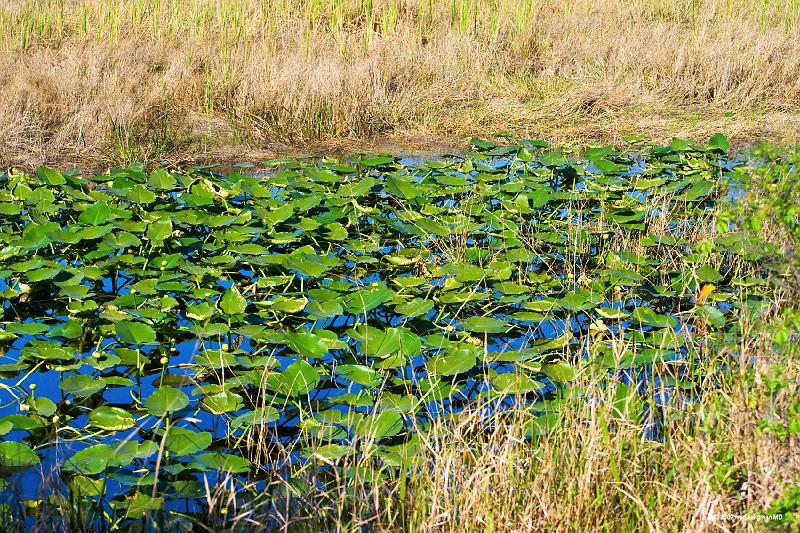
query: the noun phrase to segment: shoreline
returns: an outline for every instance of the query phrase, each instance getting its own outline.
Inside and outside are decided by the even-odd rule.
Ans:
[[[365,137],[343,137],[283,143],[276,141],[237,143],[225,138],[196,137],[179,139],[177,143],[181,148],[160,153],[156,156],[127,158],[114,151],[114,147],[97,140],[94,146],[60,145],[59,149],[46,144],[34,149],[22,141],[0,144],[0,167],[32,170],[42,164],[60,168],[74,168],[93,173],[111,167],[141,163],[148,167],[159,166],[174,168],[182,166],[214,164],[222,167],[245,162],[256,162],[278,157],[346,157],[350,155],[372,153],[429,157],[461,152],[467,149],[472,137],[493,138],[498,133],[496,129],[487,128],[481,131],[439,132],[414,133],[401,131]],[[588,118],[569,127],[512,128],[502,131],[516,138],[538,138],[547,141],[554,147],[569,147],[607,144],[619,147],[635,144],[630,141],[667,144],[674,136],[703,143],[715,132],[722,132],[730,139],[732,147],[740,149],[765,143],[788,146],[800,143],[800,111],[793,113],[775,113],[758,115],[745,122],[738,119],[739,113],[729,117],[719,113],[689,124],[688,117],[697,113],[677,114],[671,117],[656,116],[646,123],[638,124],[609,117]]]

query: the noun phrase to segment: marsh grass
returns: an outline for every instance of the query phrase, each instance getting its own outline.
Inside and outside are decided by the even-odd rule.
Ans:
[[[800,478],[799,437],[769,430],[769,424],[781,426],[790,418],[800,392],[797,381],[786,377],[798,375],[797,348],[779,357],[762,357],[771,349],[772,339],[760,333],[741,354],[742,359],[753,357],[755,364],[739,366],[733,374],[720,371],[720,365],[732,362],[727,356],[711,357],[701,365],[715,385],[698,401],[674,399],[663,410],[667,427],[660,442],[643,437],[646,423],[626,419],[614,406],[620,405],[605,377],[582,374],[576,378],[581,389],[593,395],[595,402],[566,400],[558,427],[532,439],[524,435],[531,416],[521,409],[498,416],[488,431],[486,419],[476,410],[436,424],[423,441],[420,455],[406,474],[394,471],[390,478],[378,481],[346,472],[376,464],[369,455],[329,463],[310,463],[295,472],[291,483],[276,475],[265,489],[238,485],[229,478],[207,488],[203,517],[180,522],[168,513],[143,519],[142,527],[192,527],[200,531],[349,531],[356,530],[383,531],[744,531],[761,530],[764,524],[713,520],[712,515],[762,513]],[[87,510],[73,504],[71,515],[40,515],[35,523],[44,531],[59,521],[71,528],[90,527]],[[792,526],[784,523],[775,530],[790,531]]]
[[[616,396],[608,377],[579,373],[575,386],[595,399],[591,402],[566,397],[558,424],[532,439],[525,437],[532,419],[526,410],[513,410],[498,416],[489,424],[479,408],[436,423],[421,442],[421,452],[407,472],[396,472],[382,481],[351,472],[376,465],[368,454],[339,461],[310,463],[295,472],[291,483],[276,476],[269,487],[237,507],[236,492],[255,492],[255,488],[239,487],[233,492],[222,484],[208,494],[209,521],[204,525],[215,530],[249,530],[330,531],[334,530],[417,531],[747,531],[761,528],[764,523],[724,522],[710,517],[726,514],[765,513],[773,501],[800,478],[797,436],[769,430],[770,424],[782,425],[790,418],[800,392],[796,378],[798,370],[796,347],[778,357],[764,357],[772,348],[772,338],[758,332],[736,359],[755,363],[737,365],[733,373],[720,370],[734,361],[729,354],[709,355],[695,370],[707,372],[708,391],[700,398],[676,397],[663,407],[664,438],[656,441],[643,436],[651,420],[633,421],[622,414],[626,402],[635,402],[634,395]],[[785,523],[777,526],[788,532],[792,526]]]
[[[737,342],[718,351],[701,342],[687,360],[659,363],[651,375],[636,373],[628,378],[643,384],[642,395],[617,385],[625,370],[603,371],[578,359],[569,361],[578,371],[547,420],[533,416],[529,408],[514,408],[488,415],[479,401],[459,414],[438,418],[420,435],[419,454],[408,458],[408,468],[390,469],[385,479],[357,475],[380,464],[369,452],[335,461],[317,460],[296,470],[290,483],[276,476],[269,497],[258,497],[239,511],[239,519],[217,524],[229,528],[305,531],[335,530],[480,532],[495,531],[790,531],[799,524],[786,514],[774,523],[719,518],[725,515],[784,513],[798,504],[787,498],[800,479],[800,437],[794,429],[800,409],[800,350],[797,343],[777,342],[781,332],[796,327],[798,294],[790,275],[769,280],[776,288],[758,315],[743,313],[738,321]],[[744,214],[761,210],[784,184],[793,182],[792,173],[773,167],[754,170],[750,201],[739,207]],[[764,225],[752,230],[785,252],[794,246],[793,235],[777,210],[767,213]],[[670,392],[652,375],[679,377],[685,372],[698,377],[700,385]],[[694,243],[719,237],[712,216],[695,226],[687,238]],[[634,348],[620,332],[617,339],[600,330],[584,340],[611,340],[617,355]],[[609,249],[634,250],[641,246],[637,239],[617,233],[610,238]],[[447,248],[434,250],[447,258],[463,258],[464,246],[456,233]],[[703,335],[694,307],[685,311],[696,335]],[[664,223],[657,218],[650,222],[649,234],[668,233]],[[726,258],[712,254],[708,261],[716,265]],[[575,256],[590,252],[575,244]],[[782,497],[789,502],[785,507],[775,507]]]
[[[772,523],[724,519],[720,516],[776,513],[775,503],[800,481],[800,436],[791,427],[800,412],[800,350],[797,343],[776,343],[777,331],[797,327],[796,288],[788,280],[772,279],[777,287],[759,315],[742,313],[737,328],[738,342],[718,351],[701,342],[687,360],[657,363],[651,375],[638,370],[626,376],[644,388],[619,388],[623,370],[606,372],[575,357],[569,361],[579,371],[543,420],[524,407],[489,414],[479,399],[465,411],[436,419],[426,431],[420,431],[419,455],[408,457],[406,467],[386,470],[386,478],[375,479],[373,469],[381,463],[367,442],[364,454],[333,461],[319,459],[294,469],[291,482],[276,475],[267,494],[257,495],[240,509],[224,508],[237,517],[217,522],[215,527],[232,529],[307,531],[333,530],[478,532],[487,531],[757,531],[765,529],[788,532],[798,525],[789,516]],[[776,212],[757,233],[785,251],[795,244]],[[253,428],[255,462],[291,460],[290,456],[260,447],[267,428]],[[616,338],[600,330],[584,341],[610,340],[618,356],[635,347],[620,331]],[[698,386],[670,390],[652,376],[679,378],[686,373],[699,377]],[[717,237],[713,216],[697,225],[687,237],[693,243]],[[456,233],[449,246],[435,251],[454,260],[464,257],[464,245]],[[608,249],[637,250],[638,239],[614,234]],[[696,335],[705,334],[693,308],[685,311]],[[667,231],[657,218],[650,225],[650,235]],[[753,188],[754,196],[770,197],[763,183]],[[712,254],[708,260],[716,265],[726,258]],[[590,252],[576,245],[575,256]]]
[[[702,3],[688,0],[641,0],[621,2],[499,0],[490,2],[409,0],[259,1],[230,2],[158,0],[114,2],[103,0],[14,0],[0,5],[0,78],[5,92],[0,108],[0,161],[31,164],[44,160],[119,162],[234,156],[245,148],[272,151],[330,141],[361,150],[393,135],[405,145],[433,137],[446,140],[494,129],[573,142],[595,137],[617,142],[625,134],[648,133],[651,137],[704,136],[721,127],[735,138],[795,137],[800,92],[800,6],[796,0],[717,0]]]

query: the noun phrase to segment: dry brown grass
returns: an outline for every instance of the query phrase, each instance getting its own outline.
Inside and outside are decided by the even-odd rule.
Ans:
[[[765,522],[717,519],[721,515],[739,515],[765,513],[771,503],[800,477],[800,459],[797,438],[785,439],[757,430],[758,421],[779,418],[798,390],[796,382],[775,397],[761,388],[739,389],[728,384],[696,404],[672,407],[673,424],[664,443],[644,439],[640,425],[613,422],[608,409],[585,406],[572,411],[566,420],[573,420],[536,443],[524,442],[518,429],[500,430],[470,453],[470,435],[461,435],[464,426],[448,430],[448,438],[463,445],[443,447],[438,453],[429,453],[430,467],[419,474],[418,483],[410,489],[415,495],[408,514],[413,530],[434,531],[611,531],[760,531]],[[767,376],[775,379],[775,361],[760,362],[754,371],[755,381]],[[788,363],[787,375],[797,375],[796,363]],[[723,476],[738,480],[732,484],[722,482]],[[741,386],[752,381],[735,381]],[[596,390],[600,397],[609,395]]]
[[[561,419],[552,431],[532,440],[526,437],[524,424],[532,419],[528,411],[511,412],[492,430],[487,428],[485,415],[466,411],[445,423],[440,421],[422,439],[421,452],[407,478],[374,484],[343,475],[334,488],[294,490],[299,506],[266,505],[227,510],[242,517],[239,524],[261,532],[268,514],[279,531],[412,531],[457,533],[551,531],[744,531],[764,531],[766,522],[739,518],[720,518],[725,515],[776,515],[769,507],[800,479],[800,443],[797,436],[768,431],[766,423],[784,425],[796,408],[800,387],[796,352],[765,358],[772,350],[771,337],[756,333],[749,342],[742,345],[741,361],[756,355],[755,363],[727,373],[720,365],[727,356],[712,356],[702,366],[708,384],[715,383],[697,399],[679,395],[664,408],[665,437],[660,442],[646,437],[647,418],[639,423],[613,412],[611,381],[583,368],[573,386],[596,401],[564,401]],[[340,468],[373,465],[371,457],[339,461]],[[777,531],[791,531],[788,516],[773,523]],[[218,505],[211,504],[212,511],[231,504],[220,495]],[[313,469],[306,474],[309,482],[316,480]],[[652,399],[662,394],[653,388]]]
[[[0,5],[0,161],[7,163],[93,160],[100,163],[169,159],[187,155],[198,159],[301,148],[322,142],[329,146],[365,148],[412,144],[421,139],[455,143],[467,136],[500,129],[559,141],[618,140],[622,134],[644,133],[652,137],[699,136],[722,128],[734,139],[796,140],[800,116],[800,3],[796,0],[636,0],[632,1],[476,0],[292,0],[224,2],[205,0],[134,0],[128,3],[105,0],[11,0]]]

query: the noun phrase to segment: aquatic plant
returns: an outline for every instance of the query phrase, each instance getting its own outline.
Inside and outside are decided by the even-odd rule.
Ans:
[[[684,409],[720,385],[729,371],[740,367],[746,321],[766,312],[780,275],[781,247],[754,239],[729,212],[747,168],[745,159],[728,159],[728,140],[717,133],[706,146],[675,138],[669,145],[622,152],[608,145],[567,152],[534,140],[472,141],[470,153],[424,161],[380,155],[302,161],[289,158],[267,161],[260,172],[245,164],[224,175],[202,167],[173,170],[124,167],[90,177],[40,166],[32,175],[14,170],[0,175],[0,287],[3,295],[0,372],[4,405],[0,426],[0,465],[5,474],[25,480],[21,498],[56,508],[87,527],[104,520],[121,526],[143,518],[183,524],[214,508],[218,527],[233,519],[221,511],[270,495],[269,521],[317,489],[352,484],[359,487],[404,481],[441,430],[469,417],[475,444],[500,425],[510,425],[523,442],[533,442],[576,422],[575,405],[605,406],[612,424],[635,427],[643,440],[662,442]],[[239,503],[220,505],[211,494],[214,484]],[[8,508],[18,519],[27,512]]]

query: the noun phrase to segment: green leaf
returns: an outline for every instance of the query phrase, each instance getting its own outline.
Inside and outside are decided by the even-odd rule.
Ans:
[[[200,321],[205,321],[214,315],[215,309],[209,302],[203,302],[199,304],[187,306],[186,311],[186,316],[189,318]]]
[[[668,327],[673,328],[677,325],[677,321],[674,317],[655,313],[652,309],[644,307],[636,307],[631,314],[632,318],[640,322],[656,327]]]
[[[727,153],[730,148],[730,143],[728,139],[723,134],[718,132],[713,135],[710,139],[708,145],[710,149],[718,151]]]
[[[512,282],[502,282],[494,284],[494,288],[504,295],[515,295],[526,294],[531,292],[531,288],[525,285],[520,284]]]
[[[341,376],[345,377],[349,380],[367,387],[372,387],[378,384],[382,381],[381,375],[376,371],[364,365],[354,364],[345,364],[336,366],[336,373]]]
[[[611,405],[613,417],[617,418],[628,419],[636,423],[641,420],[644,403],[641,397],[637,392],[635,388],[623,383],[617,383],[614,392],[614,396]]]
[[[299,252],[285,257],[284,262],[286,268],[296,271],[302,275],[311,278],[317,278],[333,267],[339,264],[339,260],[334,257],[322,256],[311,253]]]
[[[565,165],[569,162],[560,154],[556,152],[546,152],[541,154],[540,161],[541,164],[550,167],[556,167]]]
[[[563,415],[560,413],[549,413],[536,417],[523,425],[527,436],[540,435],[544,435],[552,432],[562,427],[563,425]]]
[[[710,325],[720,328],[724,327],[726,323],[725,317],[721,310],[717,307],[712,305],[706,305],[697,309],[697,313],[703,321]]]
[[[50,399],[46,397],[41,397],[30,399],[30,403],[33,407],[37,413],[45,417],[49,417],[55,414],[57,407],[55,403]]]
[[[395,307],[395,312],[403,316],[410,318],[423,315],[433,309],[434,305],[433,301],[420,298],[414,298]]]
[[[243,398],[238,394],[228,391],[222,391],[215,394],[211,394],[204,397],[203,402],[204,407],[213,414],[218,415],[229,412],[235,411],[241,408],[243,403]]]
[[[565,310],[572,312],[576,312],[589,309],[594,307],[601,303],[603,299],[601,295],[587,291],[579,291],[574,293],[570,293],[558,300],[558,305]]]
[[[98,226],[106,223],[110,216],[110,208],[106,201],[97,201],[79,215],[79,221],[84,224],[92,226]]]
[[[66,184],[66,180],[61,173],[56,170],[50,168],[46,166],[42,165],[36,169],[36,176],[42,181],[48,185],[54,186]]]
[[[321,357],[328,353],[328,348],[319,335],[308,332],[291,332],[284,334],[284,343],[293,351],[298,354],[308,358],[316,359]]]
[[[170,236],[173,230],[172,222],[169,218],[155,221],[149,224],[146,233],[147,237],[151,242],[161,244],[166,238]]]
[[[89,419],[91,424],[95,427],[108,431],[118,431],[128,429],[134,426],[135,421],[132,415],[122,408],[106,406],[102,406],[95,409],[89,413]]]
[[[679,152],[686,151],[690,149],[689,143],[685,140],[674,136],[669,146],[669,148],[673,151]]]
[[[6,441],[0,443],[0,468],[25,468],[40,463],[40,458],[35,452],[26,445],[19,442]]]
[[[208,432],[197,432],[190,429],[178,427],[170,427],[165,440],[165,444],[166,448],[176,455],[183,456],[187,456],[206,449],[212,444],[212,435]]]
[[[504,373],[495,376],[492,380],[492,384],[495,389],[504,394],[524,394],[544,388],[543,383],[534,380],[522,374]]]
[[[269,375],[266,382],[274,391],[288,397],[307,394],[316,387],[320,380],[320,376],[316,369],[304,360],[297,360],[289,365],[282,373]]]
[[[148,514],[163,509],[164,504],[164,500],[163,496],[154,497],[142,492],[138,492],[122,500],[112,499],[108,504],[114,509],[120,509],[125,511],[126,518],[131,519],[141,519]]]
[[[449,376],[466,372],[474,368],[477,362],[477,358],[475,350],[470,348],[461,348],[448,353],[437,355],[429,360],[427,364],[428,370],[431,374]]]
[[[609,307],[599,307],[595,309],[599,315],[604,318],[613,320],[618,319],[624,319],[630,316],[628,313],[623,310],[615,308]]]
[[[542,372],[553,381],[561,383],[565,383],[571,381],[575,378],[575,371],[574,367],[567,363],[563,363],[542,364]]]
[[[189,405],[189,399],[186,394],[179,390],[168,386],[162,386],[155,390],[144,402],[144,406],[149,414],[160,417],[182,409]]]
[[[470,144],[480,151],[486,151],[491,149],[497,146],[495,143],[477,138],[473,137],[470,141]]]
[[[723,276],[714,268],[709,265],[703,265],[696,269],[696,275],[698,280],[704,283],[716,283],[722,280]]]
[[[92,375],[79,374],[64,378],[61,384],[61,390],[67,394],[72,394],[77,398],[90,396],[104,389],[107,384],[105,380],[101,379],[95,379]]]
[[[154,202],[156,198],[155,194],[147,189],[142,184],[137,184],[127,190],[126,195],[131,202],[137,204],[148,204]]]
[[[395,176],[389,176],[386,181],[386,186],[392,194],[408,200],[421,196],[422,192],[420,188],[415,185],[412,180],[405,179]]]
[[[98,444],[84,449],[77,452],[64,463],[61,467],[66,471],[79,473],[87,475],[94,475],[105,471],[109,466],[113,466],[116,462],[115,459],[117,452],[112,446],[105,444]]]
[[[0,419],[0,423],[6,424],[10,423],[13,429],[28,431],[38,429],[44,427],[43,423],[36,419],[19,414],[10,414],[12,415],[7,415]]]
[[[361,164],[367,167],[377,167],[389,164],[394,162],[395,158],[391,156],[375,156],[361,160]]]
[[[244,313],[247,307],[247,301],[234,285],[232,288],[225,291],[220,301],[220,308],[227,314],[232,315]]]
[[[269,406],[265,406],[252,411],[248,411],[234,418],[229,424],[232,429],[237,429],[242,427],[249,428],[255,426],[266,425],[279,419],[282,413],[277,408]]]
[[[405,427],[404,421],[401,412],[394,410],[388,410],[375,415],[371,415],[366,417],[357,424],[354,429],[354,433],[362,438],[371,439],[379,439],[398,435]]]
[[[489,317],[471,317],[461,322],[461,323],[465,330],[480,333],[504,333],[509,327],[508,323],[500,319]]]
[[[332,443],[332,444],[323,445],[316,448],[309,452],[312,456],[324,460],[322,461],[334,462],[346,456],[355,454],[356,450],[351,446]]]
[[[352,314],[361,315],[374,309],[394,296],[394,292],[382,284],[361,290],[358,290],[346,296],[343,301],[343,306],[346,312]]]
[[[189,466],[197,468],[215,470],[234,473],[245,473],[249,471],[253,464],[246,458],[230,454],[217,452],[211,452],[196,456]]]
[[[155,331],[149,326],[143,323],[127,321],[122,321],[116,322],[115,327],[116,333],[120,340],[129,344],[151,344],[155,342],[156,338]]]
[[[174,188],[176,184],[175,178],[168,172],[162,169],[154,169],[149,176],[148,182],[154,189],[166,190]]]

